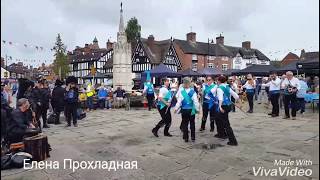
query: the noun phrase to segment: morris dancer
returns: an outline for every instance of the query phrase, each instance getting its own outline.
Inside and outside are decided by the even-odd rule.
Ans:
[[[155,128],[152,129],[152,134],[153,132],[154,136],[159,137],[158,134],[158,130],[164,125],[165,125],[164,132],[164,136],[172,137],[170,136],[173,136],[169,133],[169,129],[171,125],[171,121],[172,121],[170,109],[172,97],[170,90],[168,89],[169,87],[170,82],[169,79],[165,79],[164,82],[164,86],[160,88],[159,93],[157,107],[162,119],[159,121]]]
[[[198,100],[197,95],[193,89],[189,87],[191,83],[189,78],[184,78],[183,81],[183,86],[178,93],[178,97],[176,106],[175,107],[175,112],[176,114],[181,107],[182,120],[182,124],[183,138],[185,142],[189,142],[188,126],[190,122],[191,139],[193,143],[195,140],[195,114],[200,111],[199,110],[199,104]]]
[[[210,132],[213,132],[214,130],[214,112],[215,111],[211,110],[214,104],[215,95],[210,91],[214,88],[214,92],[217,87],[216,84],[214,84],[212,77],[207,77],[207,82],[203,84],[202,89],[202,93],[203,101],[202,108],[203,114],[200,131],[204,131],[205,129],[206,122],[208,115],[209,111],[210,113]]]
[[[153,84],[151,82],[151,78],[150,73],[148,70],[147,75],[146,82],[144,84],[144,88],[143,92],[146,96],[148,103],[148,110],[151,111],[153,105],[153,101],[155,97],[155,94]]]
[[[272,80],[265,84],[262,84],[262,86],[266,86],[269,87],[270,98],[271,100],[272,108],[272,112],[267,115],[272,115],[270,116],[275,117],[279,116],[279,105],[280,89],[280,85],[281,81],[277,76],[276,72],[274,72],[270,75],[271,79]]]
[[[234,145],[234,146],[238,145],[237,141],[234,135],[232,128],[231,128],[228,115],[231,110],[231,106],[232,102],[231,101],[231,95],[237,102],[239,98],[238,94],[234,92],[226,82],[227,78],[225,76],[221,76],[218,78],[218,82],[219,86],[217,90],[217,95],[219,103],[219,107],[217,115],[217,121],[219,121],[223,126],[224,130],[229,139],[228,145]],[[220,134],[224,133],[224,132],[220,132]]]
[[[247,98],[249,105],[249,110],[246,112],[250,113],[253,113],[253,104],[254,106],[253,100],[255,93],[256,84],[251,74],[248,74],[247,76],[247,80],[244,86],[242,87],[246,89],[247,90],[245,90]]]

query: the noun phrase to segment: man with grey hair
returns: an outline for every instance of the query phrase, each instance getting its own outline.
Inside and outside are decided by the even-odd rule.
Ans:
[[[289,103],[291,107],[291,112],[292,120],[294,120],[296,119],[297,97],[296,95],[297,93],[300,89],[300,84],[298,79],[293,76],[293,72],[289,71],[287,72],[286,73],[286,77],[282,83],[281,86],[284,90],[284,101],[285,115],[284,119],[288,119],[290,118],[289,109]]]
[[[7,128],[8,136],[8,141],[11,143],[15,143],[20,142],[23,140],[23,136],[26,134],[26,130],[29,128],[34,128],[34,126],[32,123],[32,119],[28,119],[29,116],[27,114],[30,107],[30,104],[27,98],[22,98],[18,100],[16,109],[12,111],[11,116],[12,118],[9,120],[8,125],[8,130]]]

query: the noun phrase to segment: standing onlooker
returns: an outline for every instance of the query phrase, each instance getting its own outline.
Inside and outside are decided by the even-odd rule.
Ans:
[[[4,98],[9,106],[11,106],[12,100],[12,95],[11,90],[9,85],[5,85],[4,88],[3,93],[2,93],[4,97]]]
[[[304,95],[307,93],[308,87],[307,83],[304,81],[303,77],[299,77],[300,90],[297,93],[297,109],[296,109],[297,111],[300,110],[300,113],[303,114],[304,114],[305,110],[305,102]]]
[[[108,97],[107,89],[102,85],[101,85],[98,91],[98,95],[99,107],[102,109],[106,108],[105,106],[107,95]]]
[[[254,78],[255,84],[256,84],[255,91],[255,98],[256,102],[258,99],[259,93],[260,95],[261,88],[262,78],[256,79],[258,78]]]
[[[294,77],[292,72],[290,71],[289,70],[286,74],[286,79],[283,81],[281,85],[284,90],[284,99],[285,115],[284,119],[288,119],[290,118],[289,109],[289,104],[291,107],[291,111],[292,119],[295,120],[296,118],[296,105],[297,99],[296,94],[300,89],[300,84],[298,79]]]
[[[76,128],[77,126],[77,117],[78,99],[78,91],[75,83],[73,82],[72,82],[67,85],[65,95],[65,103],[66,101],[65,108],[65,112],[67,123],[67,127],[71,126],[71,117],[73,120],[73,124]]]
[[[48,84],[49,83],[45,80],[44,79],[41,83],[41,87],[42,86],[40,90],[41,98],[40,97],[41,104],[40,109],[41,115],[43,122],[43,128],[49,128],[47,121],[47,112],[49,108],[49,104],[51,93]]]
[[[313,92],[320,94],[319,93],[319,77],[317,76],[314,77],[313,86]]]
[[[12,90],[12,96],[15,95],[18,89],[18,87],[17,83],[13,83]]]
[[[56,119],[54,123],[56,124],[60,124],[60,114],[63,110],[64,111],[65,102],[63,96],[64,98],[65,91],[66,90],[62,87],[63,83],[61,80],[57,79],[55,83],[55,87],[53,89],[51,97],[51,103],[53,110],[53,111],[56,115],[57,118]]]
[[[286,76],[284,73],[281,77],[281,79],[280,86],[281,84],[280,89],[280,95],[279,100],[280,104],[279,102],[280,108],[281,110],[283,107],[284,102],[283,104],[284,100],[284,88],[282,86],[283,81],[285,80]]]

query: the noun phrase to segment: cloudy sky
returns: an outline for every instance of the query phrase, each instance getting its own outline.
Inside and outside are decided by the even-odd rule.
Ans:
[[[192,0],[122,0],[123,4],[125,21],[136,16],[142,28],[142,38],[153,34],[156,40],[170,39],[171,35],[174,39],[185,39],[188,32],[193,31],[197,33],[197,40],[207,42],[208,38],[214,38],[221,32],[225,38],[225,45],[241,46],[241,41],[250,40],[253,47],[259,49],[271,59],[282,59],[289,50],[300,55],[300,51],[303,47],[307,51],[319,51],[319,0]],[[41,62],[51,63],[53,58],[50,50],[54,44],[57,33],[61,33],[64,42],[70,52],[76,46],[82,46],[86,43],[91,43],[96,35],[98,39],[100,47],[105,47],[107,39],[116,40],[116,33],[118,29],[119,18],[120,0],[1,0],[1,56],[12,56],[12,62],[18,59],[29,65]],[[39,45],[39,50],[34,47]],[[44,47],[41,52],[40,47]],[[10,40],[13,44],[9,45]]]

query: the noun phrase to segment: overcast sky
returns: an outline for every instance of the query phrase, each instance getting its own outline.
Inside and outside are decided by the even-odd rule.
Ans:
[[[142,38],[153,34],[156,40],[170,39],[171,35],[174,39],[185,39],[188,32],[193,31],[197,33],[197,41],[207,42],[207,38],[215,38],[221,32],[225,38],[225,44],[235,46],[241,46],[241,41],[250,40],[252,47],[260,50],[271,59],[281,59],[290,51],[300,55],[300,51],[303,47],[306,51],[319,51],[319,0],[313,0],[196,0],[123,0],[124,17],[126,22],[132,17],[137,17],[138,21],[142,28]],[[11,56],[13,60],[20,59],[26,64],[36,63],[30,60],[52,62],[53,57],[50,51],[54,44],[57,33],[61,33],[62,38],[69,51],[73,50],[75,46],[82,46],[86,43],[91,43],[96,35],[98,39],[100,47],[105,47],[108,38],[115,42],[118,28],[119,18],[120,0],[1,0],[1,55],[2,57],[6,55]],[[45,47],[43,51],[38,50],[30,45]],[[13,45],[8,45],[9,41],[13,41]],[[28,44],[26,49],[23,44]],[[4,39],[7,44],[2,43]]]

